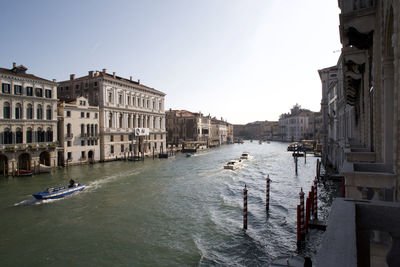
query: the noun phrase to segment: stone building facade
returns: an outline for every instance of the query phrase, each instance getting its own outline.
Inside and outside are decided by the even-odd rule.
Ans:
[[[106,161],[135,155],[140,157],[152,154],[153,152],[158,153],[166,150],[166,136],[164,102],[165,94],[162,92],[144,85],[137,81],[120,77],[115,74],[108,74],[105,68],[103,71],[89,71],[87,76],[76,78],[74,74],[70,74],[70,80],[60,82],[58,87],[59,99],[63,101],[67,101],[80,96],[87,98],[90,106],[99,106],[100,142],[100,161]]]
[[[201,112],[195,113],[185,110],[171,110],[166,112],[167,128],[168,135],[167,140],[168,145],[178,145],[184,142],[189,141],[200,142],[205,144],[208,146],[211,139],[211,133],[212,129],[211,118],[210,116],[204,116]]]
[[[276,141],[280,141],[279,130],[279,126],[277,121],[257,121],[253,122],[243,125],[234,125],[234,134],[236,138],[249,139],[256,139]]]
[[[12,69],[0,68],[0,82],[1,86],[0,97],[0,174],[10,174],[17,169],[30,170],[39,163],[49,166],[53,166],[56,162],[57,157],[56,153],[57,139],[57,93],[55,80],[51,81],[26,73],[27,68],[21,65],[17,66],[14,62]]]
[[[75,100],[67,103],[63,102],[58,105],[58,114],[59,118],[58,125],[58,139],[62,149],[59,149],[58,156],[59,165],[64,166],[87,163],[94,163],[100,161],[100,144],[99,140],[100,136],[99,117],[99,106],[89,106],[89,102],[85,97],[80,97]]]
[[[314,139],[313,132],[315,130],[310,128],[310,117],[312,117],[314,112],[306,109],[302,109],[300,105],[296,104],[291,110],[291,112],[289,113],[282,114],[279,119],[279,125],[281,141],[293,142],[294,141],[300,141],[304,139],[309,140]]]
[[[325,156],[328,160],[327,165],[336,169],[345,177],[346,191],[346,197],[374,199],[391,201],[399,199],[400,183],[399,172],[400,162],[399,129],[398,119],[400,114],[399,106],[400,70],[400,5],[399,1],[384,0],[378,1],[345,1],[339,0],[340,14],[340,34],[342,45],[342,52],[337,65],[320,71],[323,91],[322,107],[327,140],[327,148]],[[331,81],[329,75],[337,71],[336,81]]]

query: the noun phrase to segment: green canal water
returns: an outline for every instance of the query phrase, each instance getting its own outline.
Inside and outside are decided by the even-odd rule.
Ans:
[[[235,266],[264,266],[277,256],[299,253],[314,258],[322,233],[316,230],[311,232],[310,239],[305,248],[296,252],[296,207],[301,186],[308,192],[315,174],[316,157],[308,156],[305,164],[303,158],[299,159],[298,176],[295,175],[293,157],[286,150],[287,144],[275,142],[260,144],[255,142],[243,144],[226,145],[189,157],[182,153],[171,159],[147,159],[143,162],[119,161],[59,169],[50,174],[44,174],[31,177],[0,178],[0,205],[1,219],[0,266],[208,266],[212,265]],[[87,184],[87,188],[83,191],[59,200],[35,201],[31,195],[46,188],[67,184],[71,178],[78,182]],[[320,201],[320,217],[326,217],[334,185],[321,185],[319,187]],[[224,170],[223,166],[228,160],[239,157],[245,150],[255,157],[236,171]],[[248,190],[248,230],[243,232],[242,223],[243,188],[246,183]],[[268,173],[272,179],[270,211],[267,216],[265,209],[265,180]]]

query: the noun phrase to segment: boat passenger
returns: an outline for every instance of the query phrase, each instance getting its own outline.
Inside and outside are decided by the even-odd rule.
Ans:
[[[72,178],[69,182],[69,186],[67,187],[71,188],[75,186],[75,182]]]

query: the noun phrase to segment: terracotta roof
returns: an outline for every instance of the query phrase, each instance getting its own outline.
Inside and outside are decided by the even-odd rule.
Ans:
[[[39,80],[53,83],[54,82],[43,78],[38,77],[32,74],[22,73],[20,73],[13,71],[13,69],[0,68],[0,74],[12,75],[15,76],[22,77],[26,78]],[[18,67],[22,67],[24,66],[20,66]],[[24,68],[26,69],[25,66]]]

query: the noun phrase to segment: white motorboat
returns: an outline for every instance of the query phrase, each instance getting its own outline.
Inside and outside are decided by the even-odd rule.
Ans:
[[[249,152],[243,152],[240,158],[241,159],[246,159],[247,160],[252,158],[252,157]]]
[[[224,169],[228,169],[235,170],[240,167],[241,163],[241,160],[231,160],[227,162],[228,163],[224,165]]]

